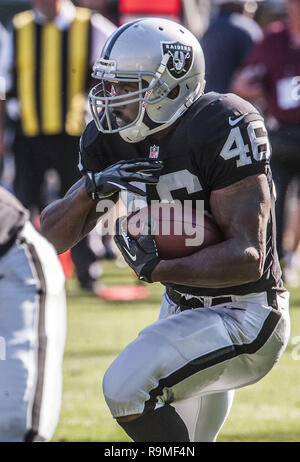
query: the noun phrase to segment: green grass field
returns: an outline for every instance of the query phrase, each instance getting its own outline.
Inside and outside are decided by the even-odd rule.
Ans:
[[[157,319],[163,287],[158,284],[150,285],[151,295],[147,300],[128,302],[107,302],[82,292],[78,287],[75,279],[67,281],[68,307],[68,328],[64,362],[64,386],[63,399],[60,420],[52,441],[89,442],[121,442],[130,440],[114,421],[111,416],[104,400],[101,388],[102,377],[110,364],[118,354],[138,333],[146,325]],[[300,377],[300,289],[291,291],[291,310],[292,330],[289,344],[279,364],[259,383],[237,391],[231,412],[219,436],[218,441],[227,442],[285,442],[300,441],[300,397],[299,393]],[[108,285],[132,284],[135,280],[127,268],[121,269],[116,267],[114,263],[105,262],[103,282]]]

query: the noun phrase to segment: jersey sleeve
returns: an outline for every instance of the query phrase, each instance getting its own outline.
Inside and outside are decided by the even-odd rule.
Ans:
[[[267,132],[263,119],[251,104],[247,108],[249,112],[245,111],[230,111],[223,117],[221,123],[219,118],[215,118],[215,125],[214,136],[210,136],[207,142],[202,142],[195,153],[195,157],[200,173],[209,189],[214,190],[223,188],[252,175],[266,173],[270,158],[270,145]],[[250,111],[253,107],[253,112]]]
[[[103,159],[101,155],[101,140],[99,136],[99,133],[94,125],[94,122],[90,122],[92,123],[88,124],[82,135],[80,139],[79,148],[79,156],[78,167],[82,175],[85,175],[88,171],[93,172],[97,172],[101,171],[105,168],[104,165]]]
[[[207,179],[211,190],[220,189],[243,179],[248,176],[266,172],[266,167],[269,163],[270,153],[270,147],[264,123],[260,120],[253,120],[249,121],[245,120],[241,125],[233,126],[226,136],[208,146],[207,148],[212,160],[210,167],[207,172]]]

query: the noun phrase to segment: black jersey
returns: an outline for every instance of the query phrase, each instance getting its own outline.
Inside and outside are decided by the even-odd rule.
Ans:
[[[253,105],[233,94],[208,93],[197,100],[185,114],[173,124],[173,129],[160,142],[152,143],[150,137],[138,143],[129,144],[123,141],[119,134],[103,134],[98,131],[93,121],[89,124],[82,136],[79,167],[82,172],[91,171],[99,171],[122,159],[131,159],[141,157],[155,157],[163,161],[164,166],[160,173],[159,182],[156,186],[146,185],[147,200],[203,200],[206,213],[211,213],[209,200],[211,191],[223,188],[251,175],[262,173],[267,174],[270,190],[272,190],[272,181],[269,163],[270,151],[268,138],[262,117]],[[276,251],[274,215],[272,212],[268,220],[266,257],[262,277],[257,281],[237,286],[219,289],[213,288],[191,287],[174,284],[166,284],[181,292],[204,296],[235,295],[244,295],[282,287],[281,272]]]

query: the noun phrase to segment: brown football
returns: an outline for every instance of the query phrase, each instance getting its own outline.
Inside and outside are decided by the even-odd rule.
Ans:
[[[127,222],[128,226],[127,230],[128,234],[131,238],[136,239],[144,232],[148,225],[151,226],[149,233],[153,235],[157,246],[159,256],[164,259],[172,259],[187,256],[205,247],[216,244],[224,240],[224,236],[213,220],[209,216],[200,214],[190,207],[184,207],[177,203],[155,203],[129,215]]]

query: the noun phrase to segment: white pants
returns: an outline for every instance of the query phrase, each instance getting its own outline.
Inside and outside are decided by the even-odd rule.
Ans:
[[[107,370],[103,380],[104,396],[114,418],[141,413],[146,409],[152,409],[171,402],[188,426],[191,441],[214,441],[230,409],[233,397],[233,390],[256,382],[268,373],[281,356],[287,344],[290,330],[288,308],[289,293],[285,292],[277,296],[278,311],[268,306],[266,292],[236,298],[234,302],[207,308],[200,308],[181,312],[175,304],[164,293],[159,320],[142,331],[137,338],[126,347]],[[201,422],[201,412],[205,420],[209,414],[212,422]]]
[[[62,366],[66,329],[66,304],[63,272],[54,248],[27,222],[16,244],[0,259],[0,337],[5,347],[4,354],[0,361],[0,441],[13,442],[29,441],[37,435],[42,440],[50,440],[55,430],[58,421],[61,404],[62,388]]]

